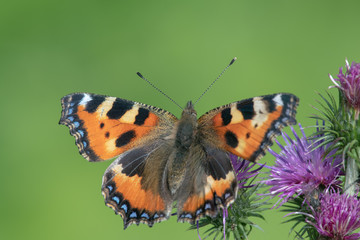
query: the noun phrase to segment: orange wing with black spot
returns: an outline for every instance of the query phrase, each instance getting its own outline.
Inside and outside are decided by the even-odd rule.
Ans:
[[[201,129],[204,133],[212,134],[213,143],[219,147],[242,158],[252,161],[256,161],[264,155],[267,148],[271,145],[274,138],[280,134],[280,130],[285,126],[296,123],[295,116],[299,100],[295,95],[283,93],[279,93],[245,100],[228,104],[210,111],[202,116],[198,121]]]
[[[62,115],[59,123],[70,127],[70,132],[76,139],[76,143],[82,156],[91,161],[100,161],[113,158],[130,149],[153,139],[157,136],[161,135],[163,130],[167,130],[172,128],[176,119],[172,114],[161,109],[139,103],[118,98],[86,93],[74,93],[66,96],[62,98]]]

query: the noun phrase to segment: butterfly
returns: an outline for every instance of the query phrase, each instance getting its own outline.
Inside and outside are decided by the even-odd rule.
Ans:
[[[87,93],[73,93],[62,98],[62,115],[59,123],[69,127],[81,155],[89,161],[94,162],[116,158],[107,169],[102,180],[102,191],[106,205],[110,207],[123,218],[125,228],[132,224],[145,223],[149,226],[169,218],[173,207],[173,202],[177,204],[177,221],[194,223],[203,216],[215,217],[219,209],[228,207],[236,198],[238,189],[236,177],[229,155],[234,154],[244,159],[255,162],[262,157],[274,138],[284,126],[296,123],[295,116],[299,100],[295,95],[283,93],[261,96],[235,102],[213,109],[198,118],[192,102],[188,102],[179,119],[169,112],[156,107],[124,99]]]

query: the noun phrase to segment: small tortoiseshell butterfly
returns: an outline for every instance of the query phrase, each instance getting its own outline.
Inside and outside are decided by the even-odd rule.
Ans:
[[[283,127],[296,122],[295,117],[298,98],[291,94],[282,93],[262,96],[231,103],[211,110],[198,119],[192,101],[188,102],[179,119],[167,111],[148,105],[118,98],[86,93],[73,93],[62,98],[62,113],[60,124],[68,126],[83,157],[90,161],[102,161],[117,157],[103,175],[102,190],[106,205],[122,216],[125,228],[134,223],[145,223],[151,226],[155,223],[168,219],[171,214],[173,203],[177,202],[177,211],[178,221],[194,223],[203,216],[216,217],[219,208],[228,207],[237,196],[237,183],[236,176],[228,154],[233,154],[250,161],[256,161],[264,155],[267,148]]]

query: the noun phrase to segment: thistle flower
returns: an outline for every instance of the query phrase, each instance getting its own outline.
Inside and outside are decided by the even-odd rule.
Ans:
[[[349,64],[347,60],[346,61],[346,71],[344,74],[342,66],[339,70],[339,74],[337,75],[338,79],[334,79],[329,73],[330,78],[335,85],[334,87],[338,88],[345,98],[346,100],[346,104],[350,107],[354,108],[357,114],[357,119],[359,114],[360,108],[360,63],[353,62],[351,66]]]
[[[286,202],[294,195],[305,195],[309,194],[315,189],[337,189],[342,182],[337,178],[341,174],[342,160],[339,156],[333,157],[332,155],[333,151],[326,155],[327,144],[322,144],[322,141],[317,141],[307,138],[301,125],[298,124],[303,136],[300,138],[295,131],[293,127],[290,127],[296,140],[292,140],[286,133],[282,134],[283,138],[286,143],[286,146],[282,146],[278,141],[276,141],[282,151],[279,154],[270,149],[269,152],[277,158],[274,166],[270,168],[270,180],[265,181],[266,184],[270,186],[270,194],[274,196],[278,194],[282,201],[280,205]]]
[[[360,123],[359,119],[360,107],[360,63],[353,62],[351,67],[346,59],[346,72],[343,74],[343,67],[339,69],[338,79],[334,79],[329,73],[330,80],[336,85],[331,87],[339,88],[339,103],[337,103],[334,97],[328,93],[329,100],[327,99],[320,94],[321,98],[324,100],[325,104],[321,104],[324,110],[318,110],[322,116],[315,115],[314,118],[325,121],[328,125],[323,130],[324,134],[322,138],[325,142],[336,142],[336,144],[332,147],[337,148],[337,154],[342,154],[343,159],[346,167],[346,175],[345,188],[347,193],[352,195],[359,191],[354,183],[357,181],[360,164]]]
[[[308,215],[313,218],[315,222],[307,220],[307,222],[315,227],[321,236],[331,239],[338,240],[355,240],[360,238],[360,233],[351,233],[360,227],[360,201],[354,196],[350,196],[345,194],[325,192],[322,196],[320,200],[320,210],[312,210],[312,215]]]

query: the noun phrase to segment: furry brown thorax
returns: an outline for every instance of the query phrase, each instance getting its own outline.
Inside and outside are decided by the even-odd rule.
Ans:
[[[180,149],[189,149],[193,141],[196,134],[197,122],[197,114],[193,107],[193,105],[191,101],[190,100],[187,104],[186,108],[183,110],[181,118],[179,121],[176,136],[176,141],[175,146]]]

